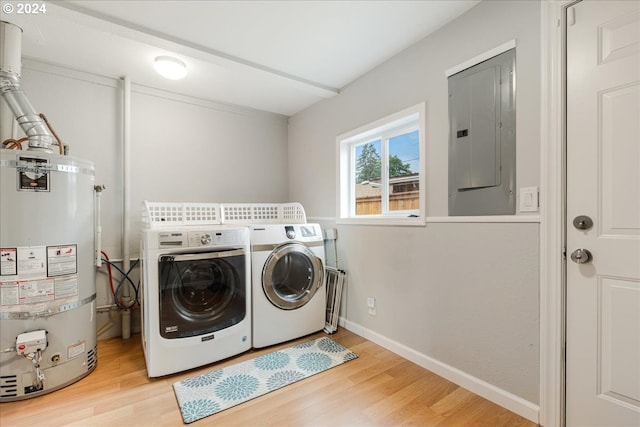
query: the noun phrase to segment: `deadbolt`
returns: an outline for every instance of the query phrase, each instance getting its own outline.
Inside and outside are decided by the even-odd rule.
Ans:
[[[593,258],[591,253],[589,250],[585,249],[576,249],[576,250],[572,252],[570,256],[572,261],[579,264],[589,263]]]
[[[587,230],[593,227],[593,220],[589,217],[585,215],[581,215],[574,218],[573,223],[574,227],[579,230]]]

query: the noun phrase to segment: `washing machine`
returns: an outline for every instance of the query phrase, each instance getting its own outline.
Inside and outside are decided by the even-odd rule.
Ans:
[[[142,339],[148,376],[157,377],[206,365],[241,353],[251,348],[251,260],[249,233],[248,227],[216,225],[212,226],[188,226],[172,229],[147,229],[142,231],[141,242],[142,266]]]
[[[253,324],[252,341],[254,348],[265,347],[297,338],[323,329],[325,324],[326,297],[324,268],[325,254],[322,231],[318,224],[260,224],[251,226]]]

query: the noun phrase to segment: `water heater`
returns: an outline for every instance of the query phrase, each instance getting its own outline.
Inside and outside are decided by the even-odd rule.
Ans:
[[[41,152],[0,150],[0,350],[0,402],[15,400],[40,395],[63,387],[85,376],[95,368],[97,359],[96,346],[94,227],[94,166],[88,162],[68,156]]]
[[[0,149],[0,402],[18,400],[45,394],[77,381],[90,373],[96,366],[96,306],[94,224],[94,190],[95,172],[93,163],[64,155],[61,149],[57,154],[52,148],[55,141],[47,126],[28,101],[20,85],[20,50],[21,30],[12,24],[0,21],[0,32],[3,42],[0,48],[0,91],[2,108],[9,107],[26,136],[17,140],[8,140],[7,149]],[[22,150],[22,142],[27,140],[29,148]]]

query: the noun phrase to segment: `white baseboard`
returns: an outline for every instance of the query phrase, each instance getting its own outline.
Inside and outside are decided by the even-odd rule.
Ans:
[[[539,420],[539,406],[522,398],[486,382],[447,364],[432,358],[406,346],[348,320],[341,317],[339,323],[344,328],[385,348],[430,371],[480,396],[525,418],[537,424]]]

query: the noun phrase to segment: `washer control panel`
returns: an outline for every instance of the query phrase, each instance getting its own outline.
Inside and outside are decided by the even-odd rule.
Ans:
[[[165,232],[158,233],[158,247],[180,247],[185,246],[186,242],[186,233],[181,232],[177,231],[169,231]]]
[[[248,228],[233,228],[227,229],[203,228],[201,229],[167,230],[152,234],[147,243],[149,247],[160,248],[195,248],[217,246],[242,245],[248,244],[249,238],[249,233]]]
[[[212,239],[212,238],[211,234],[207,233],[201,235],[200,240],[201,244],[206,246],[207,245],[211,243]]]
[[[190,231],[188,234],[188,241],[189,247],[215,246],[233,244],[238,244],[238,242],[242,242],[242,230],[199,230],[197,231]]]

